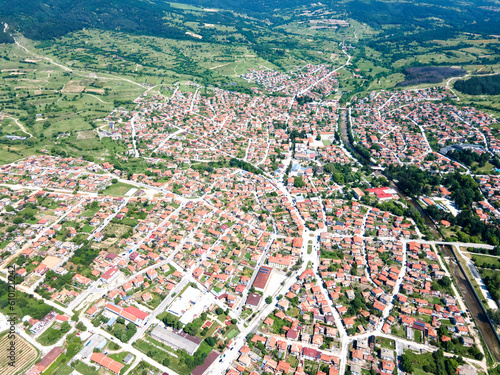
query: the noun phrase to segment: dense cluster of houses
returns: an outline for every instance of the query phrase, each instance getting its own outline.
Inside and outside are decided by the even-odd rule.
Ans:
[[[337,374],[339,370],[339,354],[342,341],[334,314],[334,309],[340,315],[343,328],[353,337],[347,361],[351,373],[360,375],[373,369],[382,374],[393,374],[397,365],[394,341],[377,337],[376,332],[420,343],[436,345],[456,339],[464,348],[470,348],[478,344],[469,329],[470,323],[464,315],[450,289],[443,289],[437,284],[445,275],[445,271],[440,267],[435,250],[428,244],[417,242],[401,242],[374,240],[364,242],[359,240],[357,249],[349,247],[338,249],[335,255],[321,258],[317,273],[309,268],[304,271],[290,289],[278,302],[274,311],[263,320],[257,333],[247,338],[247,343],[240,348],[239,356],[227,374],[260,373],[262,369],[268,372],[288,374],[305,374],[304,369],[315,365],[319,374]],[[356,242],[355,237],[345,243]]]
[[[453,171],[464,167],[459,163],[434,151],[432,147],[440,148],[446,145],[467,143],[481,145],[495,153],[499,151],[500,144],[491,125],[497,121],[487,114],[470,107],[460,108],[450,104],[436,102],[453,95],[445,88],[431,88],[422,90],[402,91],[391,93],[375,93],[357,103],[357,107],[352,118],[352,134],[363,146],[371,150],[374,159],[379,161],[382,165],[397,164],[412,164],[424,169],[445,172]],[[432,142],[436,144],[431,147]]]
[[[287,74],[267,69],[258,70],[254,69],[250,69],[248,73],[241,75],[242,78],[250,82],[254,82],[265,88],[269,92],[279,92],[284,95],[293,96],[297,94],[302,95],[306,95],[312,98],[321,98],[329,95],[336,90],[338,86],[338,82],[336,78],[339,74],[326,65],[317,65],[307,64],[302,67],[295,67]]]
[[[76,189],[85,192],[96,192],[104,189],[111,184],[112,176],[95,173],[101,170],[99,166],[93,163],[86,161],[82,158],[77,158],[71,157],[65,158],[55,157],[47,155],[35,155],[24,159],[17,163],[7,164],[0,167],[0,181],[7,184],[28,186],[43,189],[53,189],[64,190],[72,192]]]

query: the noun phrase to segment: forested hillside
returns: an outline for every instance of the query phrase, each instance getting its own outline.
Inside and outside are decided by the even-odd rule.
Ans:
[[[26,37],[36,40],[42,40],[62,36],[73,31],[91,27],[109,30],[118,30],[127,32],[168,37],[179,37],[183,35],[178,29],[168,26],[162,19],[163,12],[170,8],[169,3],[157,2],[145,2],[138,0],[108,0],[104,1],[94,0],[2,0],[0,4],[0,20],[17,27]]]
[[[55,38],[83,28],[96,28],[175,38],[183,38],[185,33],[163,21],[163,12],[173,10],[169,3],[160,1],[121,0],[3,0],[0,3],[0,20],[18,26],[20,31],[27,37],[38,40]],[[406,42],[402,33],[408,32],[407,38],[413,38],[414,32],[418,35],[417,39],[428,40],[427,30],[438,31],[440,37],[451,36],[460,31],[479,33],[496,33],[500,22],[500,12],[492,11],[490,2],[480,0],[456,6],[455,2],[448,0],[438,2],[430,1],[424,3],[416,1],[410,2],[397,1],[393,2],[375,1],[363,2],[357,0],[342,2],[327,2],[321,3],[333,11],[367,24],[375,29],[381,29],[383,25],[398,26],[389,32],[395,39],[389,38],[383,42]],[[198,6],[202,8],[213,8],[245,12],[256,18],[265,19],[276,25],[284,21],[277,9],[292,8],[303,6],[307,7],[315,2],[308,0],[233,1],[221,0],[184,0],[180,2]],[[199,17],[208,22],[206,18],[221,17],[219,12],[207,12]]]

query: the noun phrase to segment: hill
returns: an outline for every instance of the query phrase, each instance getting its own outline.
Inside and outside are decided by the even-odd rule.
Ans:
[[[477,0],[456,6],[455,2],[450,0],[421,2],[417,1],[361,1],[329,2],[322,4],[308,0],[263,0],[249,1],[237,0],[233,1],[221,0],[181,0],[182,3],[198,6],[202,9],[213,8],[219,10],[195,14],[191,21],[214,23],[227,16],[225,10],[247,13],[254,18],[268,20],[274,27],[289,21],[289,14],[275,11],[279,9],[294,9],[315,10],[322,7],[367,24],[371,27],[381,30],[383,26],[397,27],[391,32],[400,39],[403,31],[408,37],[426,30],[438,30],[441,36],[462,31],[478,33],[496,33],[500,22],[500,12],[494,11],[500,9],[487,1]],[[26,37],[37,40],[52,39],[83,28],[94,28],[173,38],[186,38],[185,33],[163,19],[164,12],[176,10],[170,3],[156,0],[147,1],[141,0],[0,0],[0,20],[16,26]]]
[[[26,37],[36,40],[50,39],[65,35],[70,32],[87,28],[96,28],[167,37],[178,37],[182,36],[178,29],[168,26],[162,19],[163,12],[171,7],[168,3],[160,2],[132,0],[22,0],[2,0],[0,6],[1,20],[17,27]]]

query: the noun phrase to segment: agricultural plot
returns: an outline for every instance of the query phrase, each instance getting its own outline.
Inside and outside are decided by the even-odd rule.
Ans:
[[[38,353],[36,349],[26,341],[18,335],[16,333],[15,342],[15,357],[14,366],[9,365],[9,360],[5,354],[10,351],[11,341],[12,341],[6,331],[0,339],[0,351],[2,354],[0,357],[0,375],[13,375],[19,373],[23,373],[35,362],[38,357]]]

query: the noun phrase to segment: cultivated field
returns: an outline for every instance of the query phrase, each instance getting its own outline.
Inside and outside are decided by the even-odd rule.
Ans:
[[[2,334],[0,341],[0,375],[6,375],[23,374],[34,364],[38,357],[38,351],[30,344],[18,335],[16,335],[15,342],[15,366],[9,366],[9,358],[6,358],[9,351],[10,343],[11,340],[8,337],[7,332]]]

